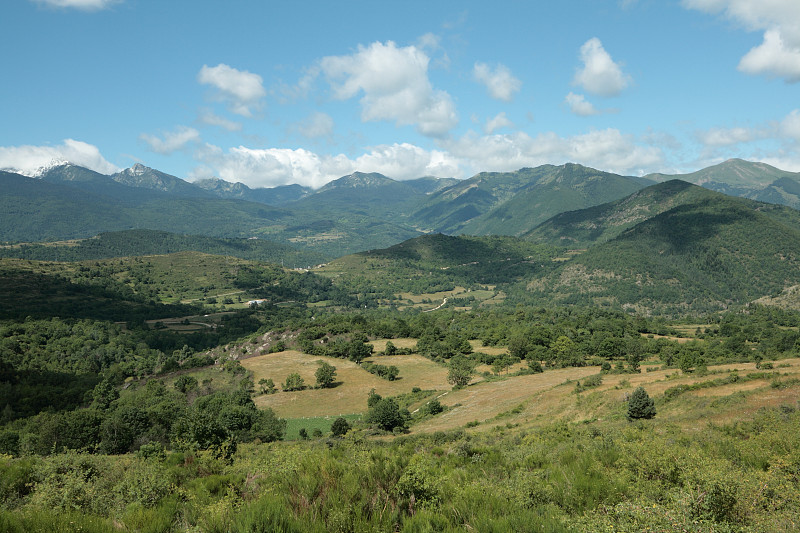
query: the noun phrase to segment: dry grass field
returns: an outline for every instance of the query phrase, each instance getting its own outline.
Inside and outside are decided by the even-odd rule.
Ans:
[[[293,392],[279,392],[275,394],[257,396],[254,400],[258,407],[271,407],[279,416],[289,418],[364,413],[367,409],[366,401],[371,388],[383,396],[392,396],[411,391],[414,386],[426,390],[450,390],[446,379],[448,370],[419,355],[407,355],[387,357],[373,357],[367,360],[380,364],[397,366],[400,370],[399,379],[392,381],[385,380],[367,372],[354,363],[346,360],[313,356],[294,351],[286,351],[249,358],[242,361],[243,366],[254,373],[254,379],[256,383],[262,378],[272,378],[278,388],[292,371],[299,373],[308,387],[313,387],[315,380],[314,374],[318,366],[317,361],[322,360],[336,367],[336,386],[328,389],[309,389]]]
[[[371,388],[384,397],[410,392],[414,387],[437,391],[436,396],[448,410],[411,427],[413,432],[430,432],[477,426],[477,431],[512,425],[531,427],[549,424],[559,419],[571,422],[625,418],[626,398],[636,387],[643,386],[657,403],[659,419],[690,429],[702,430],[710,423],[721,424],[751,416],[761,407],[787,405],[800,407],[800,358],[778,361],[765,377],[749,378],[748,374],[759,372],[753,363],[736,363],[708,367],[708,375],[684,374],[677,369],[657,370],[635,374],[605,374],[601,385],[576,392],[576,383],[600,372],[599,367],[552,369],[540,374],[509,376],[504,372],[499,378],[485,379],[477,373],[468,387],[453,392],[447,381],[447,368],[418,355],[374,356],[366,360],[379,364],[398,366],[401,379],[389,382],[369,373],[350,361],[314,356],[291,351],[255,356],[242,361],[243,366],[253,372],[256,383],[262,378],[272,378],[278,388],[290,373],[297,372],[303,377],[308,388],[302,391],[256,396],[255,401],[259,407],[270,407],[281,417],[292,418],[347,415],[367,412],[366,399]],[[336,387],[328,389],[314,389],[315,372],[321,359],[337,367]],[[665,390],[681,385],[689,385],[727,379],[736,370],[741,381],[688,390],[671,401],[664,401]],[[474,347],[480,351],[497,355],[508,352],[505,347],[483,347],[473,342]],[[398,348],[413,348],[416,339],[391,339]],[[377,352],[385,350],[387,339],[371,341]],[[488,366],[482,365],[477,372],[490,371]],[[513,367],[512,372],[525,366],[524,362]]]

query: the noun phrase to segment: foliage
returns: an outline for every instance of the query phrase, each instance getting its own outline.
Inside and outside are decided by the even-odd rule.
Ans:
[[[389,397],[384,399],[380,399],[370,407],[364,419],[367,423],[385,431],[394,431],[396,428],[403,429],[406,423],[406,418],[395,401]]]
[[[287,377],[282,387],[284,392],[297,391],[305,389],[305,384],[304,380],[299,373],[290,373]]]
[[[649,396],[644,388],[645,387],[637,387],[631,395],[628,401],[627,416],[629,420],[646,419],[650,419],[654,417],[656,413],[654,402]]]
[[[343,436],[350,430],[350,426],[346,419],[339,416],[333,423],[331,427],[331,432],[333,436],[339,437]]]
[[[389,381],[393,381],[397,379],[399,375],[399,370],[397,366],[393,365],[384,365],[368,362],[364,362],[360,365],[363,369],[369,372]]]
[[[334,385],[336,374],[336,367],[324,361],[318,361],[319,366],[315,372],[316,386],[320,388],[328,388]]]
[[[525,431],[473,433],[456,431],[376,441],[337,438],[327,446],[301,441],[279,445],[240,445],[230,463],[207,452],[172,452],[165,457],[101,456],[71,453],[39,458],[0,458],[0,526],[7,531],[111,531],[115,530],[170,531],[177,528],[207,531],[626,531],[792,531],[800,513],[800,494],[797,483],[797,458],[800,451],[800,411],[762,410],[753,420],[728,426],[708,426],[702,433],[670,426],[629,426],[605,422],[544,425],[533,434]]]
[[[462,357],[455,357],[450,360],[447,380],[454,388],[461,388],[468,385],[474,372],[474,365],[469,359]]]

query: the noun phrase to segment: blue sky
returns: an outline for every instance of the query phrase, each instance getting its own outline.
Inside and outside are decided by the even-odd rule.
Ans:
[[[183,0],[6,0],[0,7],[3,82],[0,86],[0,167],[31,171],[53,159],[65,159],[108,174],[139,162],[189,180],[214,176],[256,187],[296,183],[316,187],[354,171],[379,172],[399,180],[428,175],[465,178],[481,171],[506,171],[539,164],[572,162],[629,175],[688,172],[735,157],[766,162],[786,170],[800,171],[800,0],[567,0],[560,2],[374,2],[271,2]]]

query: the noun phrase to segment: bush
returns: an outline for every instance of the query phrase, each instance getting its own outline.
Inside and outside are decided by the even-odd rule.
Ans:
[[[331,427],[331,431],[333,435],[338,437],[343,436],[350,430],[350,426],[346,419],[342,417],[338,417],[333,423]]]
[[[299,373],[292,373],[287,376],[286,380],[283,385],[283,389],[285,392],[302,390],[306,387],[303,379]]]

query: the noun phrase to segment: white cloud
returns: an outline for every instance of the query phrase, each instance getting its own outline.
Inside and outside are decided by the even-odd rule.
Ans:
[[[217,115],[209,109],[202,109],[200,112],[199,119],[200,123],[212,126],[219,127],[228,131],[240,131],[242,128],[242,124]]]
[[[788,48],[779,31],[775,30],[768,30],[764,35],[764,40],[762,44],[750,50],[741,60],[738,66],[740,71],[750,74],[763,74],[771,77],[775,76],[783,78],[788,82],[792,83],[800,81],[800,48]]]
[[[353,55],[324,57],[320,62],[320,68],[331,84],[335,98],[345,100],[362,93],[362,121],[390,120],[399,125],[414,125],[421,134],[434,137],[443,136],[459,122],[452,99],[446,92],[434,89],[427,75],[429,58],[425,52],[414,46],[400,48],[392,41],[385,43],[375,42],[368,47],[360,46]]]
[[[96,146],[84,142],[66,138],[60,146],[33,146],[29,145],[6,147],[0,147],[0,168],[17,170],[31,176],[38,168],[48,165],[55,160],[64,160],[104,174],[112,174],[122,169],[107,161]]]
[[[293,129],[305,137],[311,139],[329,137],[333,134],[335,124],[333,118],[328,114],[321,112],[315,112],[297,125]]]
[[[320,155],[304,149],[253,149],[242,146],[224,152],[219,148],[208,144],[196,155],[206,166],[193,171],[193,179],[215,175],[227,181],[238,181],[253,187],[271,187],[285,184],[296,183],[317,188],[333,180],[356,171],[381,173],[394,179],[412,179],[427,175],[446,176],[460,175],[458,163],[444,152],[428,151],[414,145],[405,143],[373,147],[355,160],[342,155]]]
[[[514,124],[511,120],[507,118],[505,112],[502,112],[487,121],[483,131],[487,134],[491,134],[500,129],[514,126]]]
[[[573,83],[582,87],[590,93],[605,96],[616,96],[631,83],[631,77],[622,71],[620,64],[614,62],[598,38],[592,38],[582,45],[580,51],[580,56],[583,66],[576,73]]]
[[[113,5],[121,2],[123,0],[32,0],[36,3],[53,8],[64,8],[62,9],[72,8],[85,11],[97,11],[105,9]]]
[[[478,62],[474,64],[473,74],[475,79],[484,84],[487,88],[491,97],[500,100],[508,102],[512,100],[515,93],[521,89],[522,82],[511,73],[510,69],[504,65],[500,64],[493,70],[487,64]]]
[[[571,111],[575,114],[581,116],[589,116],[596,115],[600,113],[591,102],[588,102],[582,94],[576,94],[570,91],[565,98],[565,102],[569,105]]]
[[[481,137],[471,133],[459,139],[447,142],[445,146],[451,155],[474,172],[486,170],[509,171],[524,167],[572,162],[607,171],[622,173],[639,173],[663,165],[663,152],[658,148],[637,143],[633,136],[625,135],[615,129],[606,129],[569,137],[562,137],[552,132],[544,133],[532,137],[523,132],[503,135],[489,135]]]
[[[765,31],[762,44],[750,50],[740,61],[739,70],[751,74],[762,74],[784,78],[788,82],[800,82],[800,2],[792,0],[683,0],[683,5],[688,8],[715,14],[722,14],[744,26],[748,31]]]
[[[446,153],[437,150],[429,151],[408,143],[396,144],[373,147],[370,152],[358,157],[354,163],[354,168],[364,172],[377,172],[398,180],[412,179],[430,175],[442,177],[452,177],[460,174],[458,162]]]
[[[213,86],[217,89],[219,97],[229,103],[231,112],[247,117],[251,117],[253,108],[258,109],[261,105],[261,100],[267,95],[263,85],[263,80],[261,76],[247,71],[241,71],[224,64],[220,64],[214,67],[202,66],[197,78],[199,83]]]
[[[751,128],[736,127],[734,128],[712,128],[708,130],[699,132],[696,135],[697,139],[705,146],[714,148],[721,147],[730,146],[742,143],[746,143],[763,137],[763,134]]]
[[[796,109],[784,118],[780,125],[780,130],[783,135],[794,140],[795,141],[800,142],[800,109]]]
[[[163,139],[153,135],[145,134],[140,134],[140,139],[146,143],[151,151],[161,154],[167,155],[186,148],[188,145],[200,142],[200,134],[196,129],[184,126],[179,126],[172,132],[163,132]]]

